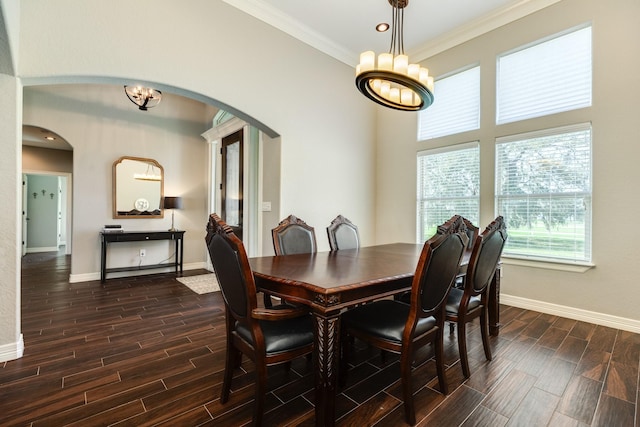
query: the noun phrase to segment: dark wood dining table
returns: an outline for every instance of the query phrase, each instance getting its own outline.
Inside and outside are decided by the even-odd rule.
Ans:
[[[408,290],[409,291],[423,244],[395,243],[346,250],[279,256],[256,257],[249,260],[258,289],[292,302],[308,306],[314,318],[315,332],[314,364],[315,376],[315,418],[317,426],[333,426],[335,422],[335,399],[337,390],[340,341],[340,312],[353,305],[391,296]],[[490,333],[497,336],[499,327],[499,271],[497,271],[491,289],[489,308]],[[469,257],[467,252],[463,258],[460,275],[464,274]]]

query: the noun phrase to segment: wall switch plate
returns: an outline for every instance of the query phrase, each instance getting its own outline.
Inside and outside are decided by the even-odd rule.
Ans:
[[[270,212],[272,210],[271,206],[271,202],[262,202],[262,209],[260,209],[264,212]]]

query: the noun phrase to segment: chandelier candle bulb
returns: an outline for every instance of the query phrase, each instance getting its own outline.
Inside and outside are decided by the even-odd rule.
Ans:
[[[380,95],[386,98],[390,97],[389,96],[390,90],[391,89],[390,84],[389,82],[383,82],[381,85],[380,91]]]
[[[370,71],[374,69],[375,67],[375,53],[372,51],[365,51],[367,52],[363,52],[360,56],[360,72]]]
[[[419,80],[420,72],[420,66],[417,64],[409,64],[408,69],[408,76],[416,80]]]
[[[401,92],[401,103],[409,105],[413,104],[413,91],[410,89],[402,89]]]
[[[389,94],[389,98],[392,102],[399,103],[400,99],[400,92],[399,88],[397,88],[393,87],[392,89],[391,87]]]
[[[408,56],[406,55],[397,55],[394,59],[394,64],[393,68],[394,72],[403,74],[407,75],[408,63]]]
[[[393,61],[393,57],[394,56],[389,53],[383,53],[378,56],[378,70],[392,71]]]
[[[427,68],[421,67],[419,72],[419,76],[418,80],[424,85],[426,86],[428,81],[429,74],[429,70]]]

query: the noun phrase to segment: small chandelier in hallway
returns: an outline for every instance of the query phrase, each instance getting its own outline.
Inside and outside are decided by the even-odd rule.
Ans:
[[[145,111],[155,106],[160,103],[162,95],[161,91],[152,88],[148,88],[140,86],[129,86],[125,85],[124,87],[126,95],[133,103],[137,105],[140,110]]]

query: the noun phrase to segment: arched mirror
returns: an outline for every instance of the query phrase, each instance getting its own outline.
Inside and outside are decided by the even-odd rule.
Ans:
[[[113,163],[113,218],[127,219],[138,218],[163,218],[163,212],[161,204],[163,193],[163,168],[156,160],[144,158],[123,156]]]

